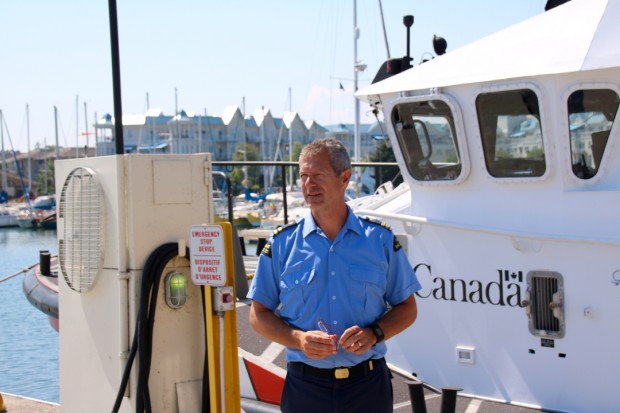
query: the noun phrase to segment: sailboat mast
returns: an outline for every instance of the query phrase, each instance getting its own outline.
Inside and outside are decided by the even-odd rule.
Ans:
[[[241,120],[243,128],[242,127],[243,139],[243,158],[244,162],[247,162],[247,143],[246,134],[245,113],[246,109],[245,104],[245,96],[243,96],[242,99],[242,115]],[[247,165],[244,165],[243,170],[244,175],[244,179],[247,183],[248,176],[248,172]]]
[[[390,53],[387,36],[383,11],[382,4],[382,0],[378,0],[379,7],[382,25],[384,38],[385,48],[386,46],[387,60],[391,59]]]
[[[27,149],[28,157],[27,161],[28,173],[28,188],[29,196],[32,191],[32,171],[31,162],[30,141],[30,137],[29,114],[29,106],[30,105],[26,104],[26,115],[27,137]]]
[[[354,137],[354,161],[359,163],[360,157],[360,101],[354,96],[358,89],[358,73],[360,66],[358,65],[357,50],[357,43],[359,36],[359,29],[357,26],[357,0],[353,0],[353,8],[354,44],[354,95],[353,97],[355,105],[355,114]],[[359,166],[355,170],[356,196],[359,196],[359,185],[357,185],[360,178],[359,173]]]
[[[75,105],[76,111],[76,140],[75,157],[78,158],[79,156],[79,105],[79,95],[76,95],[76,107]]]
[[[180,135],[179,116],[178,103],[177,88],[175,87],[175,104],[176,134],[176,145],[173,147],[176,149],[177,153],[180,153],[179,149],[180,145]]]
[[[86,143],[85,148],[85,152],[84,156],[87,157],[88,157],[89,136],[88,126],[87,113],[87,104],[88,103],[84,102],[84,109],[85,127]]]
[[[55,133],[56,153],[56,160],[60,159],[59,149],[58,132],[58,127],[57,112],[57,108],[58,107],[54,106],[54,113]]]
[[[2,160],[2,190],[7,192],[8,187],[7,182],[6,159],[6,155],[4,145],[4,134],[3,136],[4,124],[2,110],[0,110],[0,138],[1,142]]]
[[[44,159],[44,169],[45,173],[44,184],[44,193],[47,194],[48,192],[48,159],[47,154],[45,154]],[[46,139],[45,137],[44,139],[44,146],[45,150],[47,148]]]
[[[292,99],[292,91],[289,86],[289,111],[290,117],[288,134],[289,140],[289,161],[292,162],[293,160],[293,149],[292,134],[293,122]],[[289,165],[289,179],[291,191],[295,190],[294,189],[293,167]]]

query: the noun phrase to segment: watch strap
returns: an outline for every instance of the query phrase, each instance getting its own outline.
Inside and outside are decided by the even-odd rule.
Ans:
[[[384,341],[385,336],[383,331],[377,323],[373,323],[368,326],[373,330],[373,332],[377,339],[377,340],[375,344],[381,343],[380,342]]]

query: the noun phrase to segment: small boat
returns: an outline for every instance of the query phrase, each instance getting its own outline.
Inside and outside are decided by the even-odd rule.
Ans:
[[[17,225],[22,228],[34,228],[55,229],[56,216],[55,211],[56,203],[54,195],[43,195],[36,198],[32,204],[31,208],[23,211],[17,216],[16,221]]]
[[[41,251],[40,254],[39,264],[32,267],[26,274],[23,280],[22,286],[25,296],[32,305],[48,316],[50,324],[56,331],[59,331],[59,298],[57,260],[56,256],[52,257],[48,251]]]
[[[281,193],[272,194],[267,197],[268,205],[268,210],[277,212],[271,214],[262,220],[261,228],[265,229],[274,229],[285,224],[285,216]],[[306,215],[310,210],[301,193],[294,192],[287,194],[287,212],[286,210],[287,223],[293,222],[297,219]]]
[[[8,207],[4,206],[0,208],[0,227],[14,227],[18,225],[17,220],[18,215],[18,211]]]
[[[41,228],[45,229],[56,230],[57,228],[56,224],[57,220],[56,218],[57,216],[55,212],[48,215],[44,218],[39,221],[39,224]]]

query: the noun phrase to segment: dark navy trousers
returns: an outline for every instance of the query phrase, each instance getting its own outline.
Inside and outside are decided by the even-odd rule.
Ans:
[[[285,413],[389,413],[393,412],[393,396],[391,379],[392,375],[384,360],[374,362],[373,370],[366,375],[354,378],[342,379],[318,377],[309,373],[301,372],[295,369],[288,368],[287,374],[281,399],[281,411]]]

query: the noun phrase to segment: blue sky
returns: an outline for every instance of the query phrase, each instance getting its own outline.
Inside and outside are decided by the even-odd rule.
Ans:
[[[161,108],[166,115],[173,115],[176,108],[219,117],[227,106],[238,105],[247,115],[264,106],[277,118],[292,108],[303,120],[313,119],[324,125],[354,122],[353,76],[353,0],[282,0],[242,1],[186,0],[182,2],[129,0],[117,2],[119,30],[123,114],[145,113],[148,95],[149,108]],[[113,102],[108,2],[101,0],[1,0],[0,5],[0,105],[8,131],[4,130],[5,149],[10,150],[9,136],[15,150],[26,150],[29,123],[31,145],[55,142],[54,105],[58,110],[58,133],[60,146],[85,145],[85,120],[91,133],[95,117],[114,112]],[[414,14],[411,41],[411,53],[414,65],[433,54],[431,39],[435,33],[446,38],[450,51],[544,11],[545,0],[382,0],[390,57],[400,57],[406,53],[406,37],[402,17],[407,14]],[[359,88],[368,85],[387,56],[378,0],[357,0],[358,59],[369,68],[359,75]],[[362,124],[372,122],[368,108],[363,102],[360,106]],[[26,104],[29,108],[30,123],[26,122]]]

